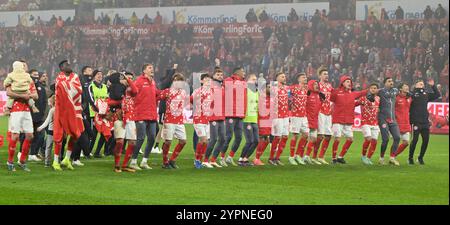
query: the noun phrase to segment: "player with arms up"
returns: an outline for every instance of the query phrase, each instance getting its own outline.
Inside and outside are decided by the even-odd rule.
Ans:
[[[185,80],[184,76],[180,73],[175,73],[173,76],[173,80],[172,87],[162,90],[159,98],[166,101],[166,111],[164,121],[163,129],[161,134],[164,141],[163,148],[163,169],[178,169],[178,166],[176,164],[176,160],[186,143],[186,133],[183,118],[183,110],[189,101],[189,96],[184,88],[185,88]],[[168,155],[171,144],[174,137],[179,140],[169,160]]]
[[[353,141],[353,133],[352,128],[354,121],[354,116],[355,100],[367,94],[367,90],[359,91],[352,91],[352,81],[350,77],[345,75],[340,78],[340,87],[332,92],[330,100],[334,103],[334,110],[332,116],[332,121],[333,125],[332,127],[334,140],[333,147],[333,164],[340,163],[345,164],[344,156],[350,147]],[[342,136],[346,137],[346,141],[343,146],[338,158],[336,158],[337,153],[339,145],[340,139]]]

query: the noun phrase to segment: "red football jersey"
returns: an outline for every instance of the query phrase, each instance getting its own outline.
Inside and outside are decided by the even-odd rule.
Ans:
[[[30,108],[27,102],[28,101],[21,100],[17,100],[13,102],[13,105],[10,111],[11,112],[30,112]],[[30,87],[30,93],[36,93],[36,88],[33,82],[32,84],[31,82]]]
[[[331,98],[331,93],[333,90],[332,84],[328,82],[326,83],[319,82],[319,88],[320,92],[324,94],[326,98],[324,99],[326,100],[322,101],[320,112],[321,113],[325,115],[331,115],[331,103],[330,96]]]
[[[278,85],[273,87],[273,93],[274,98],[272,98],[273,102],[272,101],[273,106],[276,111],[274,115],[278,116],[275,118],[285,118],[289,117],[288,100],[288,94],[287,87],[284,85]]]
[[[160,99],[166,100],[166,107],[165,118],[164,122],[166,123],[175,124],[183,124],[183,110],[188,99],[186,100],[188,96],[185,90],[183,89],[168,88],[163,90],[160,95]]]
[[[127,89],[126,94],[122,101],[123,120],[124,121],[134,121],[135,119],[135,109],[134,104],[135,106],[134,96],[130,93],[132,92],[128,90]]]
[[[361,117],[362,117],[361,121],[361,125],[370,125],[374,126],[378,125],[377,117],[378,115],[380,100],[379,96],[375,96],[375,100],[374,102],[370,102],[365,95],[362,97],[356,100],[356,104],[361,106]]]
[[[306,84],[304,88],[301,84],[295,84],[297,85],[293,85],[290,87],[291,93],[292,102],[291,115],[293,117],[305,117],[306,115],[306,109],[307,93],[307,89]]]
[[[194,106],[193,115],[193,123],[196,124],[208,124],[211,116],[212,116],[212,102],[213,104],[212,90],[211,88],[205,87],[201,87],[196,89],[193,93],[191,97],[191,102],[193,102],[193,108]]]
[[[411,126],[410,122],[409,117],[410,106],[412,101],[411,97],[402,96],[400,94],[396,96],[395,109],[395,116],[399,127],[400,133],[406,133],[411,131]]]

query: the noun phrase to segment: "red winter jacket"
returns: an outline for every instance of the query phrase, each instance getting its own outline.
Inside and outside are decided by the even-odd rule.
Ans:
[[[308,86],[309,94],[307,98],[306,107],[306,111],[308,122],[309,128],[312,129],[318,129],[318,118],[319,112],[321,108],[321,101],[319,96],[319,92],[315,91],[314,92],[313,85],[318,81],[314,80],[310,80],[309,82],[308,80]]]
[[[411,131],[410,116],[409,114],[410,110],[410,106],[412,101],[412,97],[403,96],[399,93],[396,97],[395,108],[395,116],[399,127],[400,133],[406,133]]]
[[[347,90],[342,86],[345,80],[352,79],[348,76],[343,75],[340,79],[340,86],[338,89],[334,89],[331,95],[330,99],[334,104],[334,110],[332,116],[332,124],[354,124],[354,116],[355,100],[367,94],[367,90],[360,91],[356,91],[352,92],[351,90]]]
[[[134,99],[135,103],[135,121],[152,120],[156,121],[158,117],[157,110],[157,98],[160,92],[157,88],[154,80],[150,81],[146,76],[142,74],[136,79],[135,84],[137,90],[137,94]]]
[[[245,80],[234,74],[224,80],[225,94],[225,117],[236,118],[244,118],[246,114],[247,104],[247,86]]]

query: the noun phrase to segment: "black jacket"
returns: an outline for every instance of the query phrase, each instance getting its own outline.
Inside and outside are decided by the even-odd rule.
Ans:
[[[39,112],[37,113],[32,113],[32,119],[34,123],[42,123],[45,119],[45,113],[47,106],[47,95],[46,90],[44,85],[37,80],[34,79],[36,90],[38,95],[38,99],[35,102],[35,106],[38,108]]]
[[[432,91],[433,92],[428,92],[424,89],[417,89],[419,88],[414,89],[413,93],[412,94],[412,100],[410,108],[410,122],[411,124],[420,125],[429,125],[429,121],[428,102],[433,101],[439,98],[440,94],[435,85],[431,87]]]
[[[172,84],[172,77],[175,73],[176,71],[173,69],[167,69],[166,72],[165,76],[158,79],[159,83],[159,89],[162,90],[169,88]],[[158,119],[163,120],[162,114],[164,114],[166,110],[166,101],[162,100],[160,100],[159,103],[159,108],[158,113],[160,117],[160,118]],[[160,122],[162,122],[161,120]]]
[[[89,85],[91,84],[92,80],[92,76],[88,76],[82,75],[80,77],[80,81],[82,85],[82,105],[83,113],[89,117],[90,113],[89,108],[89,101],[90,97],[89,92]]]

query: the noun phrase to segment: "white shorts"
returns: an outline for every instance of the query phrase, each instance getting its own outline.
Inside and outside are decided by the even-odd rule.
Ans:
[[[330,115],[325,115],[321,113],[319,113],[318,120],[318,134],[321,135],[332,135],[332,116]]]
[[[186,140],[186,133],[184,124],[175,124],[165,123],[163,126],[161,134],[162,139],[171,141],[174,137],[177,139],[182,140]]]
[[[210,125],[208,124],[194,124],[193,126],[196,133],[198,137],[207,137],[207,139],[210,139]]]
[[[333,124],[332,126],[333,134],[334,137],[338,138],[342,137],[342,135],[347,138],[352,138],[353,136],[353,134],[352,125],[337,124]]]
[[[136,140],[137,138],[136,125],[134,121],[127,121],[125,125],[125,129],[123,126],[123,121],[119,120],[118,120],[114,122],[114,138],[117,139]]]
[[[410,132],[405,132],[407,133],[401,133],[400,137],[402,141],[409,141],[410,139]]]
[[[301,133],[309,133],[309,128],[308,121],[306,117],[291,117],[290,120],[290,130],[289,128],[290,133],[298,134]]]
[[[272,135],[277,137],[284,136],[288,136],[289,134],[289,118],[277,118],[272,120]]]
[[[317,139],[318,133],[317,129],[310,129],[309,136],[310,139]]]
[[[9,131],[16,134],[23,133],[34,133],[32,117],[30,112],[22,111],[18,111],[20,112],[11,112],[10,117],[8,123],[8,131]]]
[[[379,126],[369,125],[363,125],[361,128],[364,138],[370,137],[372,139],[377,140],[380,132]]]

